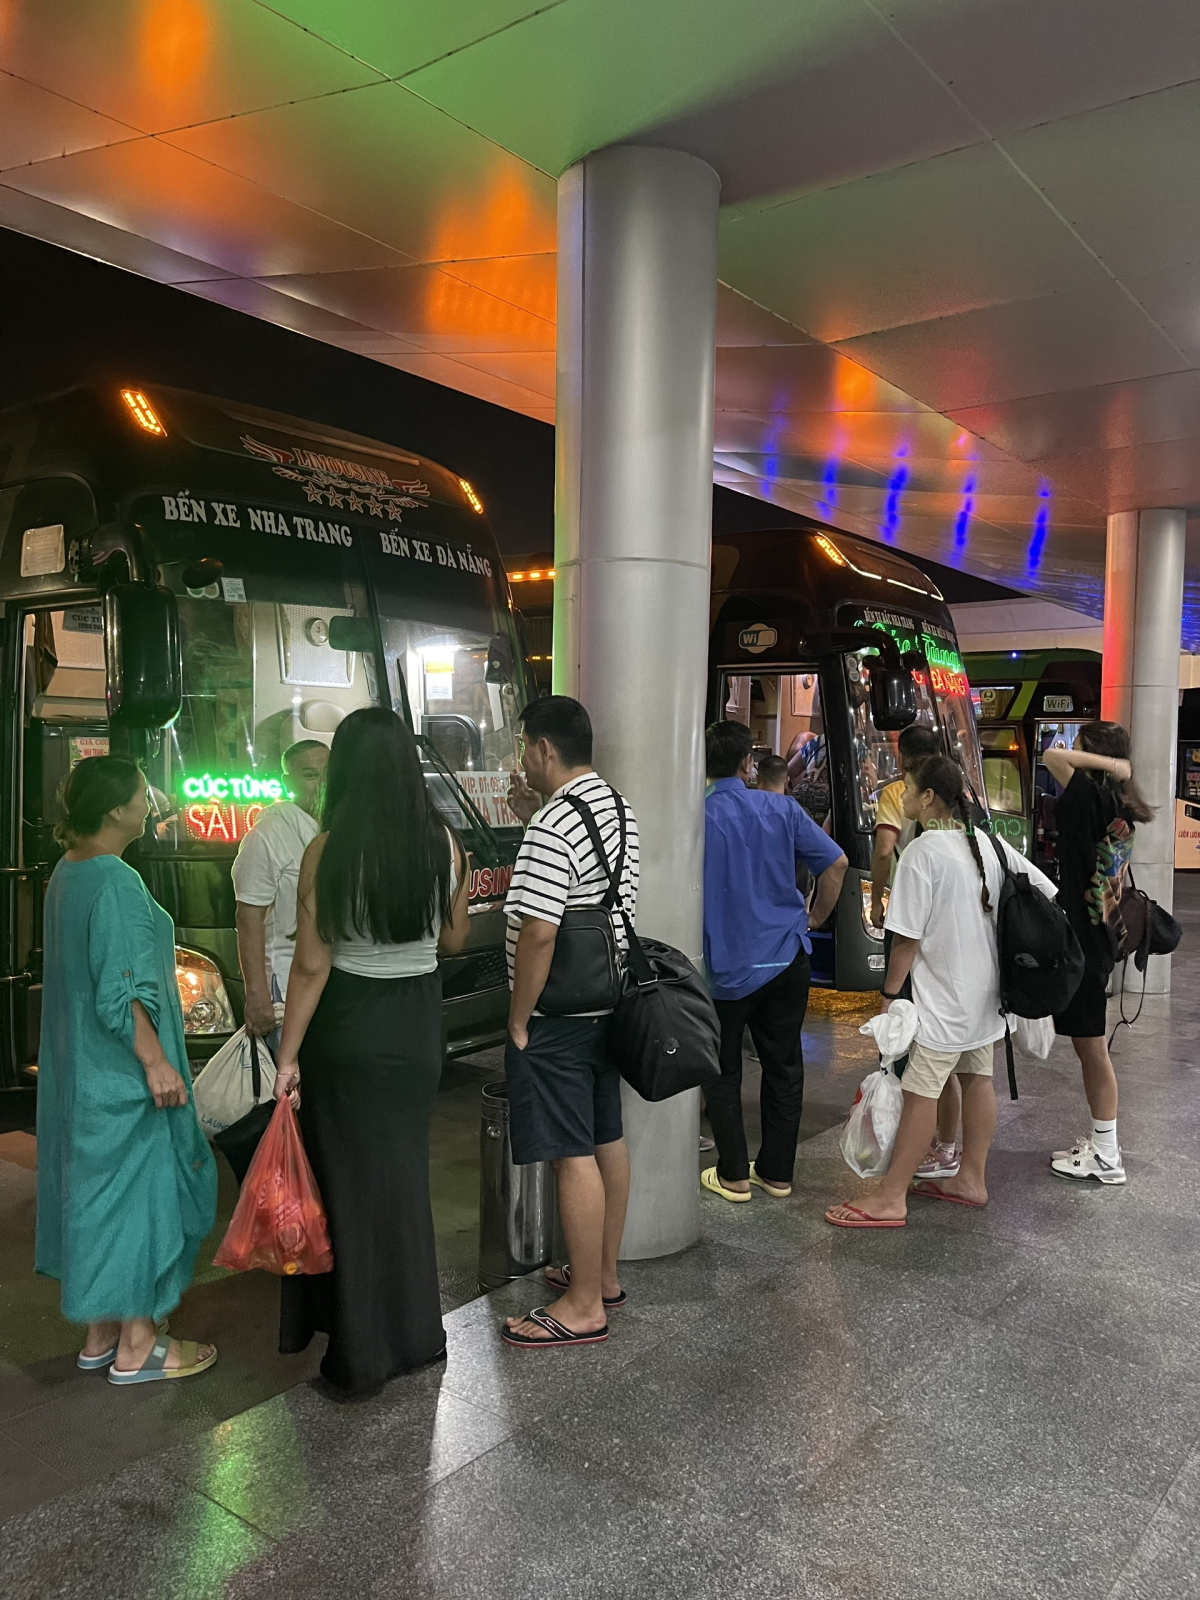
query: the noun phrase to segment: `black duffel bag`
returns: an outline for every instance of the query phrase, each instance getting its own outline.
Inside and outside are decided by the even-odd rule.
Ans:
[[[563,796],[581,816],[595,851],[610,881],[611,901],[622,920],[629,941],[621,993],[608,1022],[607,1053],[627,1083],[646,1101],[657,1102],[712,1082],[720,1077],[719,1048],[720,1029],[713,1002],[702,977],[686,954],[657,940],[639,939],[619,896],[620,875],[611,868],[591,809],[575,796]],[[618,812],[622,820],[622,859],[624,852],[624,810],[618,795]]]

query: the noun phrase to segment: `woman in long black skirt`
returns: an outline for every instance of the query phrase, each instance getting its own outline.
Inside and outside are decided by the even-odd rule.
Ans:
[[[299,1098],[302,1133],[327,1212],[335,1267],[328,1274],[282,1280],[281,1352],[304,1350],[316,1331],[330,1336],[321,1371],[328,1384],[350,1395],[371,1392],[390,1378],[438,1359],[445,1349],[428,1182],[428,1122],[441,1070],[441,989],[436,955],[460,949],[466,937],[468,873],[462,851],[429,799],[413,737],[401,719],[386,708],[366,708],[346,717],[332,741],[320,835],[306,849],[299,880],[296,952],[289,983],[274,1093]]]

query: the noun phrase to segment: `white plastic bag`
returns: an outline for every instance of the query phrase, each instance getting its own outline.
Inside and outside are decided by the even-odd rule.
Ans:
[[[855,1173],[864,1178],[879,1176],[887,1171],[903,1106],[903,1093],[900,1082],[886,1064],[874,1071],[863,1080],[839,1139],[840,1148],[845,1161]]]
[[[202,1069],[192,1084],[196,1112],[201,1128],[209,1141],[273,1095],[275,1072],[274,1061],[263,1039],[256,1040],[259,1067],[257,1096],[255,1092],[254,1047],[244,1027],[235,1032]]]
[[[1042,1061],[1048,1057],[1055,1037],[1053,1020],[1050,1016],[1033,1019],[1009,1014],[1006,1018],[1016,1050]]]

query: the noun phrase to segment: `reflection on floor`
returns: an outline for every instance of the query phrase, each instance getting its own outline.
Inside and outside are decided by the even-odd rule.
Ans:
[[[857,1191],[838,1157],[834,1124],[870,1060],[852,1015],[818,1012],[806,1037],[814,1134],[802,1144],[793,1198],[734,1207],[704,1195],[702,1242],[675,1258],[627,1266],[629,1299],[606,1346],[541,1354],[506,1349],[495,1335],[498,1317],[547,1298],[535,1280],[451,1311],[449,1363],[354,1406],[332,1406],[304,1383],[255,1405],[259,1369],[245,1365],[245,1402],[212,1427],[214,1375],[163,1398],[74,1383],[49,1294],[20,1339],[59,1339],[60,1352],[8,1375],[0,1442],[29,1504],[88,1476],[104,1480],[9,1518],[0,1537],[0,1589],[8,1600],[104,1595],[106,1600],[323,1600],[344,1594],[424,1600],[600,1600],[780,1600],[1193,1600],[1200,1591],[1200,1275],[1195,1220],[1199,1199],[1200,898],[1189,883],[1174,998],[1148,1001],[1142,1021],[1115,1049],[1123,1080],[1122,1135],[1131,1181],[1123,1191],[1073,1185],[1048,1174],[1046,1152],[1082,1130],[1087,1118],[1068,1046],[1023,1072],[1021,1101],[1003,1099],[986,1212],[915,1201],[906,1230],[845,1235],[822,1224],[823,1205]],[[154,1434],[164,1450],[108,1476],[116,1460],[77,1464],[102,1413]],[[6,1329],[28,1283],[12,1271],[20,1205],[4,1200]],[[257,1360],[269,1361],[270,1319],[245,1286],[244,1319],[267,1318]],[[458,1232],[469,1233],[464,1181]],[[471,1161],[465,1120],[459,1156]]]

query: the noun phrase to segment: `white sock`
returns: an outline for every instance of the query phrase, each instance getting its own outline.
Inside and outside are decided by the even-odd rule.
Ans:
[[[1093,1119],[1093,1129],[1092,1142],[1095,1149],[1108,1160],[1116,1160],[1119,1153],[1116,1134],[1116,1120],[1101,1120]]]

